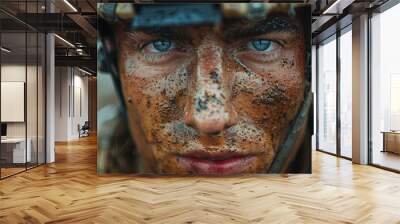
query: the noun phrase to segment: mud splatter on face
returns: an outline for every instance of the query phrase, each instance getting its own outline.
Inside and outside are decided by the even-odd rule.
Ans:
[[[186,88],[187,88],[188,76],[189,74],[187,68],[184,66],[181,67],[177,69],[178,70],[169,74],[164,74],[160,75],[160,77],[155,78],[144,86],[144,92],[146,95],[159,94],[165,95],[167,97],[175,97],[177,93],[181,91]]]
[[[139,122],[144,131],[146,140],[151,146],[152,157],[146,158],[156,173],[183,174],[198,173],[209,169],[188,165],[188,157],[206,157],[208,161],[237,157],[253,158],[238,163],[239,168],[227,171],[234,173],[246,173],[265,172],[271,164],[289,125],[295,116],[303,98],[304,90],[304,50],[304,41],[300,38],[294,38],[298,27],[285,19],[275,18],[264,23],[240,24],[234,27],[246,32],[246,38],[242,38],[240,34],[226,39],[227,35],[209,27],[201,27],[178,29],[177,33],[183,33],[191,39],[179,42],[171,38],[176,48],[161,53],[145,52],[130,47],[132,39],[121,38],[122,50],[119,65],[122,71],[121,80],[124,96],[132,96],[132,107],[139,112],[128,111],[129,116],[137,116],[135,120]],[[291,31],[283,34],[275,33],[273,38],[284,39],[282,46],[271,53],[248,49],[249,34],[263,32],[267,33],[283,29]],[[146,43],[160,37],[156,36],[141,41]],[[287,43],[289,39],[296,42]],[[122,32],[119,37],[124,37]]]
[[[220,74],[215,71],[211,71],[209,75],[210,75],[210,77],[213,82],[213,83],[217,84],[220,83],[221,79]]]
[[[285,94],[285,90],[283,86],[278,84],[274,84],[276,85],[273,85],[265,91],[260,94],[257,94],[253,100],[252,103],[259,106],[270,106],[279,103],[283,103],[286,99],[287,101],[287,97]]]
[[[283,57],[285,58],[282,58],[281,62],[281,66],[284,68],[289,69],[293,68],[294,64],[294,59],[293,57],[289,58]]]
[[[216,105],[223,105],[223,103],[214,93],[210,93],[206,91],[203,95],[202,93],[202,97],[197,97],[196,100],[195,107],[196,111],[200,113],[200,112],[211,109],[209,107],[211,104]],[[213,111],[212,110],[210,115],[212,115]]]

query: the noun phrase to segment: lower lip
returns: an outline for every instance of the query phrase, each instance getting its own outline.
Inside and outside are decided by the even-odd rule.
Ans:
[[[243,172],[256,158],[255,156],[233,157],[228,159],[220,160],[211,160],[199,158],[187,157],[182,157],[178,156],[178,161],[187,171],[198,174],[211,175],[223,175],[238,174]]]

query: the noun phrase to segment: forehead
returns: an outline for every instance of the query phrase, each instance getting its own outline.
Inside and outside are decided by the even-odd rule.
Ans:
[[[280,33],[284,33],[293,36],[297,36],[303,32],[303,28],[302,24],[292,17],[288,17],[287,15],[277,14],[271,14],[263,19],[254,19],[252,20],[245,18],[223,19],[220,23],[216,24],[191,25],[179,26],[155,26],[137,29],[124,29],[129,33],[141,33],[153,36],[159,36],[164,38],[181,39],[196,39],[210,33],[214,33],[222,37],[223,40],[230,41],[237,39],[244,39],[258,36],[271,33],[273,34]],[[303,38],[299,38],[300,41]]]
[[[241,9],[239,6],[249,6],[255,4],[244,3],[236,4],[232,3],[228,4],[225,3],[218,6],[210,4],[189,4],[167,5],[139,5],[137,13],[133,19],[125,24],[125,30],[133,31],[138,30],[146,30],[183,28],[200,27],[208,26],[209,27],[219,27],[213,31],[221,30],[219,31],[239,29],[246,27],[253,28],[256,26],[264,26],[265,32],[284,28],[288,28],[292,29],[301,27],[303,19],[300,12],[303,7],[298,4],[285,4],[259,3],[263,6],[262,10]]]

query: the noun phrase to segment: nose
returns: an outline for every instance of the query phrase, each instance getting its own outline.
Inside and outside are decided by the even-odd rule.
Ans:
[[[230,98],[231,92],[230,75],[224,75],[223,56],[222,46],[219,45],[217,40],[214,40],[213,37],[208,37],[200,43],[197,52],[197,62],[195,66],[194,73],[191,78],[189,89],[189,98],[185,107],[185,124],[197,130],[199,133],[207,135],[215,135],[236,124],[238,115],[234,109]]]

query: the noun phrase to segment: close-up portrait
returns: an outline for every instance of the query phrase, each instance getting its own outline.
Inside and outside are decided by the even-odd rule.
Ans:
[[[311,89],[311,11],[310,5],[299,3],[190,3],[170,4],[98,3],[98,10],[98,106],[98,174],[210,175],[226,175],[274,173],[311,173],[311,137],[313,133],[313,96]]]

